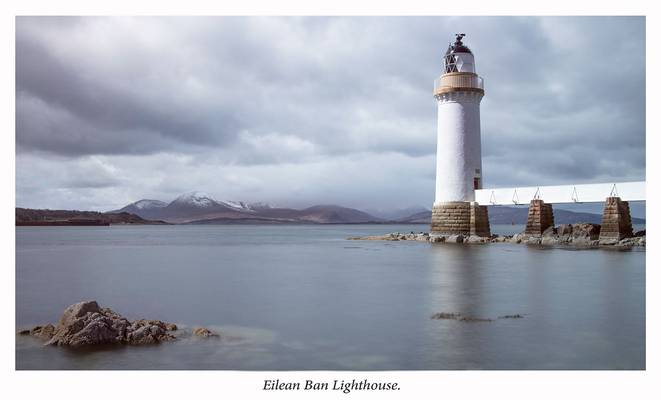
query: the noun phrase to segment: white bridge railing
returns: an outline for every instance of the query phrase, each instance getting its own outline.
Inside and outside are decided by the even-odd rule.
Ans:
[[[627,182],[547,186],[537,186],[510,188],[481,189],[475,191],[475,201],[482,205],[504,205],[529,204],[532,199],[540,199],[547,203],[578,203],[603,202],[608,196],[616,196],[625,201],[645,201],[645,181],[638,182]]]

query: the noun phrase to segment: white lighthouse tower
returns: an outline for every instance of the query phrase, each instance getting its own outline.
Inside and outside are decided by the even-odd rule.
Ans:
[[[435,234],[448,235],[467,235],[490,236],[490,230],[486,206],[479,206],[475,201],[475,190],[482,188],[481,142],[480,127],[480,102],[484,94],[483,80],[476,72],[474,56],[469,48],[464,45],[462,41],[464,34],[457,34],[455,42],[448,47],[444,59],[444,72],[434,83],[434,96],[437,101],[438,109],[436,189],[432,213],[431,233]]]

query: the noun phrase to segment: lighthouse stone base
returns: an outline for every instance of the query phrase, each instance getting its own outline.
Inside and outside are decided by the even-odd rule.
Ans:
[[[451,202],[437,203],[433,205],[432,212],[431,235],[458,235],[488,237],[490,236],[490,229],[487,206],[481,206],[476,202]]]

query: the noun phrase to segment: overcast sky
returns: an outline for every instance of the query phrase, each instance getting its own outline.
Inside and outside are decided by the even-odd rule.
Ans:
[[[365,209],[385,209],[432,205],[434,193],[436,130],[436,105],[432,95],[432,81],[441,74],[442,56],[454,32],[462,32],[476,59],[477,72],[484,78],[486,94],[481,106],[484,187],[496,187],[640,180],[645,178],[645,19],[637,17],[616,18],[449,18],[445,17],[395,18],[17,18],[16,29],[16,149],[17,207],[109,210],[145,198],[169,201],[184,192],[202,190],[219,199],[269,202],[277,205],[298,207],[316,204],[336,204]]]

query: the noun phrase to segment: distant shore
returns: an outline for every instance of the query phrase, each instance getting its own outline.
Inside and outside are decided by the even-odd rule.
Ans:
[[[122,225],[164,225],[169,223],[164,221],[144,219],[134,214],[122,212],[123,213],[105,213],[90,211],[66,210],[41,210],[21,208],[16,208],[15,213],[15,226],[99,226]]]

